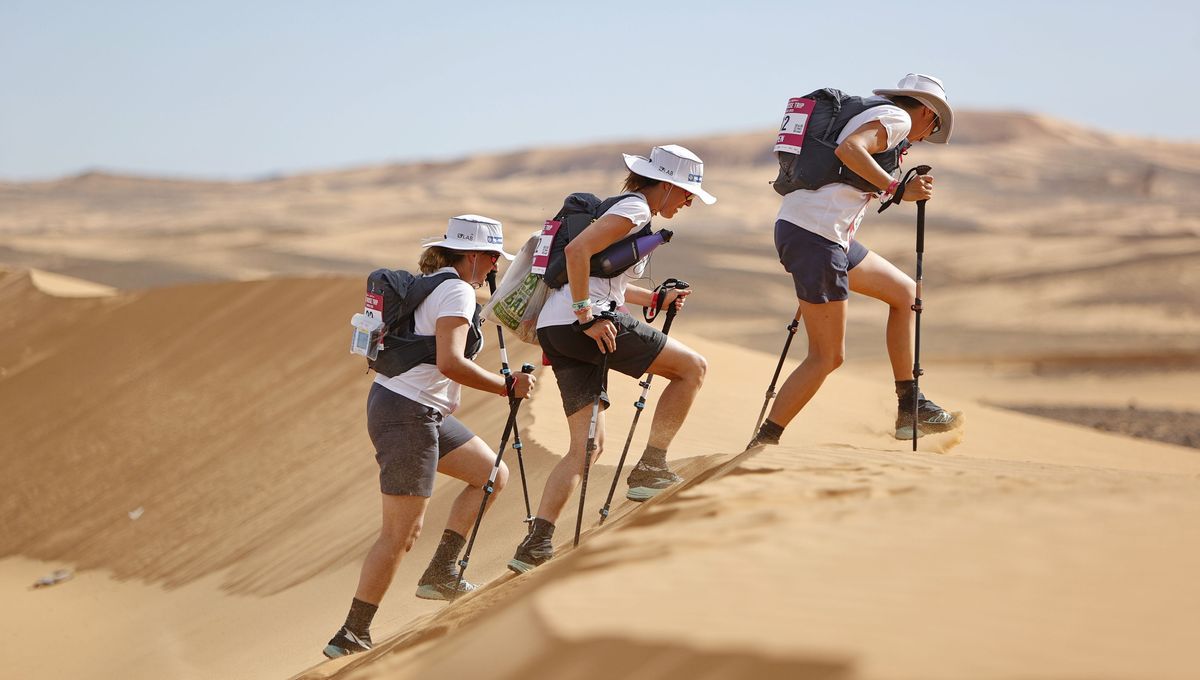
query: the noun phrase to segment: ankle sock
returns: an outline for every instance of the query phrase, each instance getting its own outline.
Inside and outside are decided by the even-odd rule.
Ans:
[[[535,517],[531,524],[531,530],[526,540],[535,538],[542,539],[552,539],[555,529],[555,525],[547,520],[543,519],[539,517]]]
[[[649,466],[662,469],[668,467],[666,460],[666,450],[659,448],[647,445],[643,454],[640,462],[646,463]]]
[[[466,542],[465,537],[451,530],[446,529],[422,579],[423,581],[427,577],[443,577],[457,575],[457,567],[456,563],[459,555]]]
[[[777,445],[785,428],[766,418],[755,438],[758,443]]]
[[[923,394],[916,390],[915,380],[905,380],[903,381],[895,381],[895,386],[898,403],[898,407],[903,410],[907,410],[911,411],[914,403],[914,391],[918,400],[924,398]]]
[[[374,616],[378,608],[378,604],[373,604],[354,598],[345,623],[345,627],[357,636],[361,638],[369,639],[369,630]]]

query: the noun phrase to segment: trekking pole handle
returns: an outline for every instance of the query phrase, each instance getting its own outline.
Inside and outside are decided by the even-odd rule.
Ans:
[[[494,295],[496,291],[497,286],[496,281],[496,272],[494,269],[488,273],[486,277],[486,282],[489,288],[489,292]]]
[[[536,368],[530,363],[524,363],[521,368],[521,373],[528,374],[532,374]]]
[[[924,253],[925,215],[926,204],[928,199],[917,201],[917,230],[916,249],[918,253]],[[917,175],[927,175],[931,170],[931,166],[927,165],[920,165],[915,168]]]

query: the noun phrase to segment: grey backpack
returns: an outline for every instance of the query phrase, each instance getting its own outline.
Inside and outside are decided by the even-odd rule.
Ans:
[[[803,98],[813,100],[815,104],[807,122],[801,152],[797,154],[784,151],[777,152],[779,171],[772,188],[782,196],[799,189],[815,190],[832,183],[846,183],[865,192],[879,193],[880,189],[843,165],[836,155],[837,139],[850,120],[867,109],[891,103],[887,98],[877,96],[865,97],[852,96],[832,88],[824,88],[808,94]],[[906,139],[894,148],[872,156],[885,171],[897,177],[902,156],[910,145]],[[789,121],[785,118],[782,128],[787,128]]]

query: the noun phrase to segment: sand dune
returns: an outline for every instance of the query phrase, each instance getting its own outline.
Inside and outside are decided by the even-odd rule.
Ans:
[[[520,579],[503,569],[525,527],[517,475],[486,518],[469,573],[489,586],[449,607],[410,597],[458,486],[440,480],[420,539],[376,618],[377,651],[324,664],[319,649],[345,614],[361,560],[377,529],[378,493],[362,407],[371,377],[347,351],[349,317],[361,303],[363,273],[377,266],[411,266],[420,237],[436,234],[450,214],[474,211],[502,218],[514,240],[546,218],[568,191],[616,189],[618,151],[638,151],[650,142],[522,151],[447,162],[371,167],[230,184],[93,174],[0,188],[0,343],[0,587],[3,591],[0,676],[25,678],[732,677],[836,678],[1191,677],[1200,665],[1192,640],[1200,627],[1199,548],[1192,538],[1200,513],[1200,456],[1195,449],[1123,437],[1002,408],[1034,404],[1200,410],[1200,310],[1197,306],[1200,218],[1190,199],[1200,187],[1196,145],[1115,136],[1032,114],[968,112],[950,148],[917,150],[939,178],[927,246],[922,384],[938,401],[969,414],[965,436],[925,439],[916,455],[890,437],[895,400],[882,347],[884,306],[856,297],[850,306],[848,360],[789,429],[782,446],[742,457],[794,305],[791,285],[774,262],[769,228],[776,206],[766,131],[683,141],[706,158],[718,205],[689,211],[669,225],[679,237],[655,256],[651,276],[688,278],[697,290],[672,333],[709,357],[708,383],[670,453],[687,484],[643,507],[620,500],[603,529],[594,527],[637,397],[634,381],[614,382],[607,450],[592,473],[583,543],[570,552],[571,519],[559,526],[560,558]],[[553,379],[544,369],[542,388],[521,412],[524,457],[535,499],[567,440]],[[912,271],[912,211],[894,209],[864,225],[864,243]],[[470,393],[462,409],[468,424],[494,445],[504,424],[503,400]],[[27,587],[58,567],[76,569],[75,578],[50,588]],[[538,361],[536,349],[513,342],[513,361]],[[499,365],[490,329],[482,365]]]
[[[1168,678],[1193,661],[1169,633],[1196,610],[1194,545],[1176,542],[1195,519],[1200,457],[1190,450],[1103,434],[969,403],[970,431],[949,457],[911,452],[889,438],[888,386],[850,372],[836,375],[776,449],[642,509],[622,501],[603,531],[590,529],[580,550],[525,578],[508,580],[448,609],[411,599],[409,592],[435,541],[427,537],[404,563],[376,628],[379,637],[400,633],[377,653],[349,663],[358,678],[424,672],[450,676],[488,649],[508,650],[490,678],[543,666],[590,677],[592,659],[616,654],[661,670],[654,677],[691,677],[696,663],[742,677],[777,672],[796,677],[1002,677],[1036,668],[1051,676],[1085,675],[1106,667],[1128,677],[1143,669]],[[93,677],[281,677],[315,663],[326,629],[338,622],[375,526],[374,468],[361,419],[368,376],[345,351],[345,309],[359,298],[359,280],[329,279],[187,286],[95,299],[49,299],[22,274],[0,279],[5,308],[19,313],[16,328],[0,346],[0,398],[7,421],[3,478],[15,481],[0,502],[9,522],[0,551],[26,561],[5,561],[6,587],[20,589],[51,564],[73,564],[81,576],[52,590],[22,592],[3,624],[9,637],[33,625],[42,640],[71,640],[71,652],[56,662],[50,648],[24,647],[8,667],[56,678],[86,666]],[[689,334],[681,317],[679,336],[709,356],[712,367],[704,395],[671,452],[689,479],[701,479],[747,440],[774,358]],[[474,578],[496,579],[524,529],[516,479],[487,518],[471,566]],[[546,384],[522,419],[531,484],[539,488],[567,436],[552,385]],[[488,395],[472,395],[465,407],[468,423],[496,442],[504,408]],[[619,441],[632,414],[636,385],[616,385],[610,432]],[[612,469],[597,466],[586,516],[592,526]],[[150,625],[155,644],[131,661],[120,641]],[[439,526],[454,488],[440,484],[426,526]],[[268,649],[238,650],[239,629],[263,630]],[[65,622],[112,625],[113,635],[81,637]],[[1136,592],[1118,587],[1118,576],[1155,571]],[[30,321],[52,304],[59,323],[34,326]],[[1061,653],[1034,654],[1047,637]],[[516,360],[535,358],[526,346],[515,346]],[[1123,639],[1124,646],[1096,645],[1097,640]]]

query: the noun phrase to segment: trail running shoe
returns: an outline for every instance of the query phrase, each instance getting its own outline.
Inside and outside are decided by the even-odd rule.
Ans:
[[[639,461],[628,476],[627,481],[629,488],[626,497],[631,500],[641,502],[652,498],[668,488],[683,481],[681,477],[673,473],[666,467],[659,468]]]
[[[519,574],[529,571],[553,558],[552,536],[553,526],[539,518],[535,518],[531,531],[519,545],[514,556],[507,564],[508,569]],[[549,531],[545,530],[548,525],[550,527]]]
[[[356,635],[343,626],[328,643],[323,652],[326,657],[333,659],[352,654],[366,651],[372,648],[372,644],[369,633],[361,637]]]
[[[949,412],[931,401],[922,397],[918,403],[918,425],[920,434],[924,435],[947,432],[955,429],[961,425],[961,412]],[[895,434],[895,438],[901,440],[911,440],[913,436],[913,418],[911,410],[900,408],[897,413]]]
[[[436,579],[423,577],[419,583],[415,595],[420,599],[451,601],[456,597],[455,589],[457,585],[457,595],[467,594],[475,590],[477,586],[464,579],[460,584],[456,573]]]

